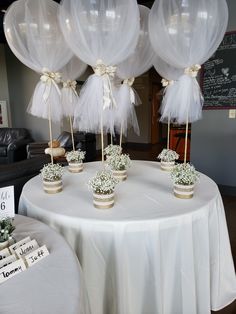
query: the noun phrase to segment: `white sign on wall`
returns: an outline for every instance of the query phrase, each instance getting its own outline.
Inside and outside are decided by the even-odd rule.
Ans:
[[[0,188],[0,219],[8,217],[13,218],[14,218],[15,214],[14,194],[14,186],[7,186],[9,187]]]

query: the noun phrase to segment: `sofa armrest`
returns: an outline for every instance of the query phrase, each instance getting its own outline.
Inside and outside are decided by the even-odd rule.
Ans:
[[[24,146],[25,146],[33,140],[29,139],[20,138],[16,140],[15,140],[9,144],[7,149],[8,151],[12,151],[16,150],[21,147]]]

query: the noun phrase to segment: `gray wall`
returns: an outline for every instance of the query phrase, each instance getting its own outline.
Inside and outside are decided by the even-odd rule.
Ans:
[[[0,100],[5,100],[7,101],[8,111],[9,122],[9,126],[11,126],[11,112],[9,102],[9,97],[8,82],[6,66],[5,55],[5,45],[1,44],[0,45]]]
[[[223,185],[236,187],[236,119],[229,119],[229,110],[205,110],[203,113],[203,119],[197,122],[192,125],[191,157],[191,162],[195,165],[198,170],[208,175],[219,184]],[[236,30],[236,0],[228,0],[229,12],[229,20],[228,31],[232,30]],[[236,61],[236,55],[235,57],[235,63]]]
[[[43,119],[32,116],[26,112],[35,87],[40,78],[39,75],[25,66],[15,57],[7,46],[5,47],[6,57],[6,62],[8,81],[10,100],[11,113],[12,123],[13,127],[23,127],[28,129],[35,140],[49,140],[48,121]],[[60,125],[53,125],[53,134],[56,138],[60,133]]]

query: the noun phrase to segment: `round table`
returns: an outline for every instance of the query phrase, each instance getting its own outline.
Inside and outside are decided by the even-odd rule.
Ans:
[[[28,236],[37,241],[39,246],[46,245],[51,254],[30,268],[1,284],[0,285],[0,314],[51,314],[55,313],[60,314],[89,314],[88,300],[86,291],[83,280],[82,272],[76,256],[70,247],[63,238],[63,237],[44,224],[31,218],[16,215],[14,222],[16,228],[14,232],[14,238],[18,241]]]
[[[111,210],[98,210],[92,206],[92,193],[88,189],[87,182],[103,165],[98,162],[85,164],[84,171],[79,174],[71,174],[66,169],[63,181],[64,189],[60,194],[48,195],[43,192],[40,176],[31,179],[24,187],[20,201],[20,213],[42,220],[60,232],[68,241],[75,251],[81,264],[89,297],[91,312],[95,314],[191,314],[205,314],[222,308],[232,302],[236,295],[236,281],[222,200],[216,184],[205,175],[200,174],[200,182],[196,185],[194,198],[189,200],[178,199],[173,195],[170,174],[161,170],[158,162],[134,161],[128,172],[128,180],[117,185],[115,205]]]

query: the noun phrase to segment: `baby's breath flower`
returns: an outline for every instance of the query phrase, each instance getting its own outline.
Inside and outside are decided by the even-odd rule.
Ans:
[[[116,179],[114,177],[111,171],[106,170],[102,170],[102,171],[97,172],[95,176],[90,181],[89,179],[88,185],[93,191],[94,193],[101,194],[110,194],[114,192],[115,187],[118,183],[119,181]]]
[[[175,184],[190,185],[194,184],[195,183],[199,180],[199,174],[196,170],[194,166],[188,163],[186,164],[179,164],[175,166],[171,172],[171,178]]]
[[[115,145],[111,144],[107,146],[104,150],[104,154],[108,156],[117,155],[121,154],[122,150],[122,149],[119,145]]]
[[[43,179],[49,181],[53,181],[60,180],[62,178],[63,172],[63,167],[59,164],[54,164],[50,163],[45,165],[44,166],[40,171]]]
[[[4,218],[0,220],[0,243],[4,242],[10,239],[12,233],[15,229],[15,228],[12,224],[12,219],[10,218]]]
[[[109,167],[113,170],[125,170],[131,166],[131,162],[130,158],[128,154],[122,154],[120,155],[113,155],[109,158],[108,163]]]
[[[85,158],[85,156],[86,152],[79,149],[80,150],[75,151],[71,151],[66,153],[66,158],[68,162],[82,162]]]
[[[160,159],[165,162],[171,162],[176,160],[179,159],[179,153],[178,155],[175,151],[168,149],[163,149],[161,153],[159,154],[157,158]]]

